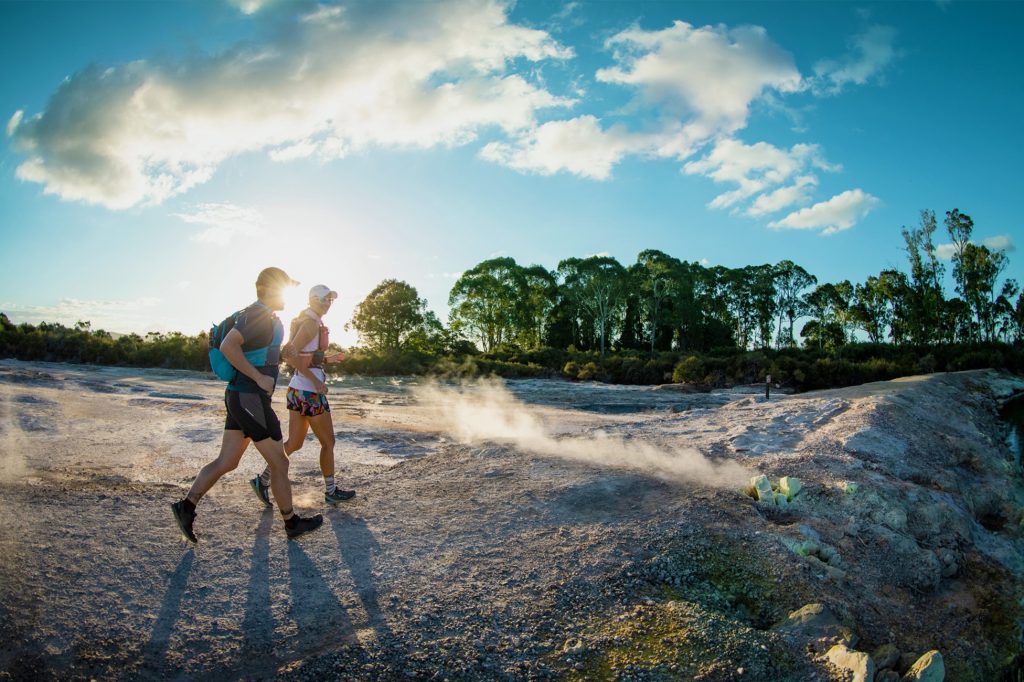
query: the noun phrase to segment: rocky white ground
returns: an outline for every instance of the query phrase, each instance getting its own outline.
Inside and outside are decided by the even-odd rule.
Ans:
[[[1022,379],[988,371],[936,375],[796,396],[720,393],[538,381],[431,386],[408,380],[352,380],[331,385],[339,464],[357,499],[337,509],[322,505],[315,441],[294,456],[291,472],[299,508],[324,512],[322,530],[288,542],[278,516],[257,506],[247,482],[263,465],[254,449],[200,504],[196,548],[183,544],[168,509],[217,451],[223,419],[222,384],[197,373],[0,362],[0,678],[309,679],[565,679],[842,680],[877,669],[882,679],[896,679],[927,651],[940,651],[947,680],[986,680],[1021,673],[1021,624],[1024,619],[1024,479],[996,409],[1024,387]],[[744,489],[755,474],[798,477],[805,487],[785,508],[753,500]],[[274,402],[283,417],[283,389]]]

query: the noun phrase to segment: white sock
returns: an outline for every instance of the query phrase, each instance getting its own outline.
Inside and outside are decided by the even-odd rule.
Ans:
[[[324,476],[324,480],[325,484],[326,492],[328,494],[334,493],[336,489],[336,485],[334,475],[330,476]]]
[[[259,476],[261,483],[265,486],[270,486],[270,477],[271,479],[269,465]]]

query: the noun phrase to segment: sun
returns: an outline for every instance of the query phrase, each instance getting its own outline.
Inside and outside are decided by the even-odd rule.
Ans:
[[[308,306],[308,294],[309,288],[303,284],[295,286],[287,287],[284,292],[285,309],[280,313],[283,318],[290,319],[296,316],[304,309]]]

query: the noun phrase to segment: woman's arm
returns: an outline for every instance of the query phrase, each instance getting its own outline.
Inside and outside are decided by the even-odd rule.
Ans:
[[[326,393],[326,387],[310,369],[311,355],[299,352],[319,334],[319,326],[314,320],[307,318],[295,332],[286,347],[285,360],[300,374],[311,382],[317,387],[319,393]]]

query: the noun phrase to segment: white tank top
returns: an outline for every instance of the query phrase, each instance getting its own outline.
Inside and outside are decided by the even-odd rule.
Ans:
[[[303,391],[312,392],[316,392],[316,388],[314,384],[296,370],[287,387]],[[319,342],[320,338],[319,331],[310,342],[299,351],[302,353],[311,353],[319,350]],[[308,369],[323,383],[326,379],[326,375],[323,369],[314,367]],[[321,317],[311,309],[307,309],[302,312],[309,318],[317,322],[318,326],[321,324]]]

